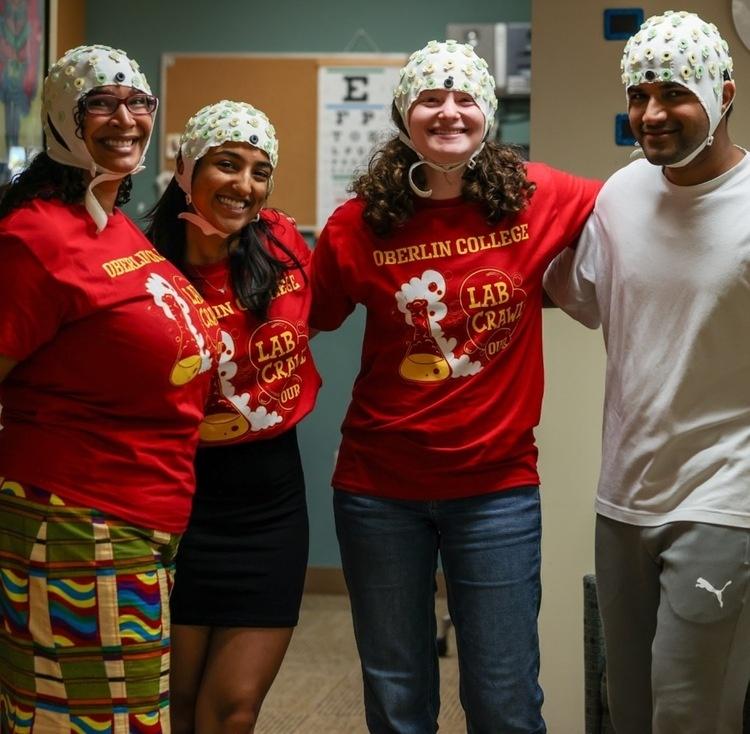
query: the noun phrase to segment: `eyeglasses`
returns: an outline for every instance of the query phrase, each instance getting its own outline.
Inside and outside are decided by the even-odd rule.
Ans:
[[[154,96],[143,93],[137,93],[124,98],[119,97],[113,94],[91,94],[82,99],[82,105],[87,114],[98,116],[109,116],[115,114],[120,105],[124,105],[132,115],[144,115],[153,113],[156,109],[158,104],[158,99]]]

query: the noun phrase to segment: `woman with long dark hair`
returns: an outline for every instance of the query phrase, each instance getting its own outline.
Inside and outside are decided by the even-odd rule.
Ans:
[[[158,105],[137,65],[122,51],[98,45],[74,48],[50,68],[42,97],[46,147],[4,191],[0,205],[0,398],[0,731],[58,731],[165,732],[169,730],[169,594],[174,551],[190,511],[198,430],[216,361],[210,347],[216,342],[200,321],[201,300],[181,273],[163,258],[117,206],[128,199],[130,175],[141,170]]]
[[[367,311],[361,370],[355,382],[333,480],[336,524],[363,672],[366,714],[370,732],[435,733],[439,704],[434,595],[437,560],[441,558],[457,641],[463,703],[469,732],[543,733],[537,624],[540,595],[540,508],[533,429],[539,420],[543,381],[541,342],[542,275],[553,256],[575,240],[592,206],[599,185],[523,159],[512,149],[488,139],[497,106],[494,81],[470,45],[432,42],[411,56],[394,95],[393,118],[399,132],[375,152],[368,170],[353,183],[356,196],[332,214],[313,253],[313,328],[335,330],[359,302]]]
[[[202,109],[190,119],[181,140],[176,173],[152,213],[148,233],[156,248],[183,270],[210,307],[205,317],[220,329],[221,355],[200,433],[201,441],[197,456],[197,489],[191,520],[177,556],[176,583],[171,601],[173,620],[172,716],[174,733],[228,734],[252,732],[265,696],[277,674],[298,618],[308,552],[308,527],[304,484],[295,426],[313,407],[320,383],[308,346],[309,250],[290,217],[264,206],[272,189],[279,148],[273,127],[264,114],[247,104],[224,100]]]

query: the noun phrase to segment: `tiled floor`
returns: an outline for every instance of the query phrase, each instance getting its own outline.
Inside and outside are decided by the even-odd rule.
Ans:
[[[305,595],[300,621],[280,673],[264,704],[255,734],[367,734],[362,704],[362,685],[359,664],[354,643],[348,600],[345,596],[323,595]],[[441,697],[440,734],[465,734],[465,724],[457,693],[457,664],[453,641],[449,636],[449,654],[441,660]],[[438,615],[444,614],[444,603],[438,601]]]

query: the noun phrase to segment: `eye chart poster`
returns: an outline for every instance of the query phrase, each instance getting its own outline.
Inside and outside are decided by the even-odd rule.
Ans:
[[[394,128],[389,118],[393,94],[399,78],[399,66],[334,67],[321,66],[318,73],[318,139],[317,162],[317,228],[322,228],[332,211],[351,196],[347,189],[354,175],[365,169],[375,146]]]

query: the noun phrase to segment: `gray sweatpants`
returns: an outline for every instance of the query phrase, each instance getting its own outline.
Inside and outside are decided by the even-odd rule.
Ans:
[[[596,564],[597,590],[605,635],[609,704],[616,734],[741,734],[743,704],[750,679],[750,530],[702,523],[678,522],[655,527],[639,527],[598,516],[596,528]]]

